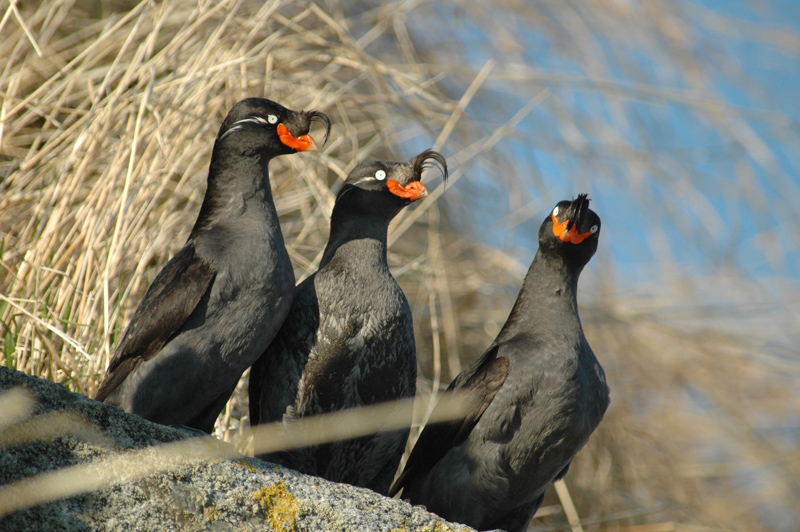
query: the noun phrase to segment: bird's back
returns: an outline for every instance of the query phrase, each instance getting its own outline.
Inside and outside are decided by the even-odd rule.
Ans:
[[[523,335],[511,337],[498,346],[497,356],[509,358],[510,366],[505,382],[464,442],[454,447],[426,473],[410,477],[404,485],[403,498],[417,504],[425,504],[430,511],[481,529],[502,528],[512,530],[527,524],[540,504],[546,487],[565,473],[571,461],[599,423],[608,405],[608,391],[602,369],[584,339],[565,349],[563,342]],[[457,489],[458,497],[452,495],[452,489]]]
[[[209,432],[244,371],[257,359],[277,332],[290,307],[294,290],[294,275],[279,228],[268,228],[266,210],[275,211],[271,204],[249,209],[248,216],[258,223],[248,223],[248,218],[209,228],[201,234],[195,236],[186,244],[193,249],[198,261],[209,265],[214,274],[204,294],[182,324],[170,335],[169,339],[152,358],[135,360],[128,375],[110,395],[107,401],[122,406],[125,410],[159,423],[185,425]],[[262,230],[249,236],[246,229],[238,234],[231,234],[230,225]]]
[[[413,396],[415,391],[416,355],[410,309],[404,294],[385,266],[361,261],[356,266],[345,259],[333,260],[297,287],[294,304],[277,338],[254,367],[251,378],[259,380],[258,422],[282,421]],[[270,455],[264,457],[307,473],[384,492],[388,490],[408,434],[407,430]],[[364,258],[362,253],[349,256]]]

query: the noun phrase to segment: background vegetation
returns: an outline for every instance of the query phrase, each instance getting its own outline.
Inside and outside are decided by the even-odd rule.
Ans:
[[[485,349],[504,321],[535,250],[537,225],[555,202],[588,191],[604,223],[599,254],[583,275],[580,308],[587,335],[609,378],[613,402],[605,420],[572,468],[566,482],[579,519],[568,523],[569,500],[551,493],[532,530],[796,530],[800,525],[800,395],[798,389],[800,206],[797,86],[800,12],[789,2],[732,2],[717,10],[711,2],[586,0],[528,2],[390,1],[248,1],[6,0],[0,4],[0,323],[3,364],[93,397],[116,340],[160,267],[182,246],[199,209],[213,138],[228,109],[243,96],[267,96],[293,108],[322,109],[335,123],[330,141],[320,153],[280,158],[272,163],[273,188],[287,244],[299,279],[314,271],[327,237],[327,221],[336,191],[351,168],[367,158],[403,159],[434,145],[447,156],[453,177],[445,192],[440,179],[429,182],[431,198],[402,214],[391,229],[390,263],[414,310],[421,368],[419,418],[423,420],[431,396]],[[215,434],[246,449],[246,377],[218,422]]]

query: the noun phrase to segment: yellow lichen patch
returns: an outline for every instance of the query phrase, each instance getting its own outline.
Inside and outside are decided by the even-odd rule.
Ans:
[[[411,530],[404,526],[397,528],[390,529],[388,532],[466,532],[466,529],[460,529],[457,531],[451,528],[442,522],[436,521],[432,525],[427,525],[420,529],[415,529]]]
[[[207,518],[212,524],[216,518],[218,514],[218,509],[214,505],[203,507],[203,515]]]
[[[239,465],[252,473],[256,473],[256,470],[246,459],[242,458],[238,461]]]
[[[436,521],[433,525],[432,532],[456,532],[456,531],[444,523]],[[466,532],[465,529],[458,529],[463,532]]]
[[[256,500],[264,509],[265,517],[272,528],[277,532],[295,532],[295,525],[299,512],[299,502],[288,492],[286,483],[279,482],[267,488],[263,487],[252,494]]]
[[[454,529],[442,522],[437,521],[433,525],[432,532],[467,532],[467,529]]]
[[[387,531],[388,532],[409,532],[408,528],[406,527],[407,523],[407,519],[405,518],[401,518],[400,521],[400,527],[398,528],[393,528]]]

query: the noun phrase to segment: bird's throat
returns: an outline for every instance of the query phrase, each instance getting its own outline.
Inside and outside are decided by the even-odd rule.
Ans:
[[[567,268],[562,261],[545,255],[539,251],[529,269],[518,297],[506,323],[497,338],[496,342],[502,341],[515,334],[524,333],[539,335],[546,334],[554,325],[564,331],[569,329],[577,334],[581,329],[577,306],[577,287],[579,272]],[[564,317],[568,317],[571,323],[564,323]]]
[[[386,265],[387,241],[388,224],[383,219],[366,219],[362,217],[354,218],[332,216],[330,237],[319,266],[323,267],[335,257],[342,261],[351,259],[369,263],[373,263]]]

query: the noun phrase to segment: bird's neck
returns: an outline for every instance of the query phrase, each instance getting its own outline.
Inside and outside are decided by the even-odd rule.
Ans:
[[[530,334],[545,335],[557,329],[563,333],[582,334],[582,330],[577,305],[577,291],[578,279],[582,268],[577,269],[568,267],[559,257],[554,257],[544,254],[539,250],[527,273],[522,287],[509,317],[498,336],[496,342],[501,342],[516,334],[525,333]]]
[[[210,165],[205,198],[191,235],[215,225],[220,221],[230,216],[239,216],[249,212],[258,212],[271,217],[277,217],[272,196],[268,167],[271,158],[260,154],[245,156],[221,156],[216,149]],[[248,209],[247,206],[254,203],[264,206],[260,209]]]
[[[331,225],[330,236],[320,264],[320,269],[335,258],[339,260],[356,260],[363,264],[372,264],[382,267],[387,267],[387,242],[388,222],[382,218],[366,216],[347,216],[338,212],[335,207],[331,219]]]

